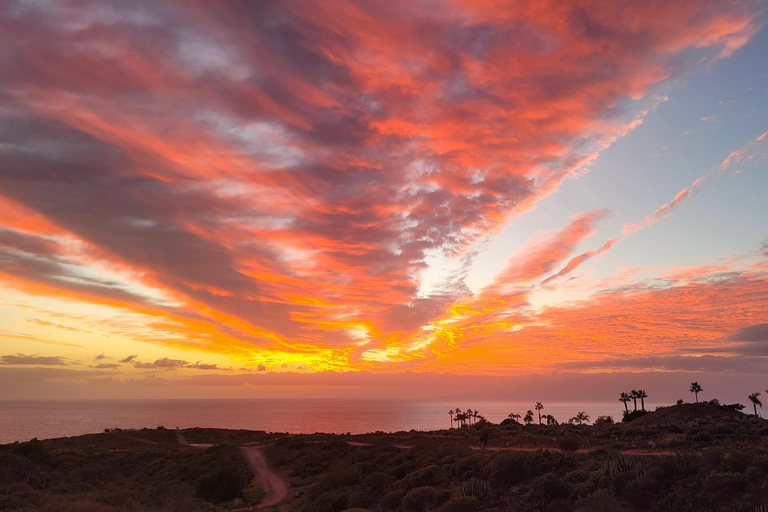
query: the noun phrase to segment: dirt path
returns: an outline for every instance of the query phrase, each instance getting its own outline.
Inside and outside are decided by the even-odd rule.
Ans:
[[[287,494],[288,486],[284,480],[270,469],[259,447],[257,446],[242,446],[241,450],[256,474],[252,484],[263,488],[266,492],[266,496],[258,508],[262,508],[278,504],[284,500]]]
[[[189,446],[197,448],[210,448],[214,446],[213,444],[203,443],[189,443],[186,438],[181,432],[177,432],[176,436],[179,443],[180,444],[185,446]]]

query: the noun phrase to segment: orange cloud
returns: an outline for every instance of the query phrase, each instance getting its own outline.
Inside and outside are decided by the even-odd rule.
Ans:
[[[758,26],[758,13],[746,6],[714,1],[651,1],[606,5],[559,2],[515,3],[445,1],[439,8],[411,2],[361,4],[345,0],[238,4],[189,0],[161,7],[151,4],[136,6],[145,16],[125,16],[121,5],[89,10],[88,2],[46,12],[33,5],[0,8],[0,43],[8,51],[0,66],[4,84],[0,178],[0,275],[6,285],[36,296],[61,296],[132,312],[148,319],[142,329],[129,327],[135,339],[226,354],[242,362],[266,358],[311,370],[378,368],[386,361],[454,367],[447,353],[465,354],[465,340],[495,339],[553,321],[526,310],[532,287],[553,282],[614,245],[614,238],[596,250],[573,254],[603,212],[586,213],[552,236],[532,242],[478,298],[468,299],[463,277],[481,242],[559,187],[565,178],[581,176],[603,148],[641,123],[653,86],[677,74],[686,49],[697,46],[711,59],[722,58],[747,42]],[[421,297],[418,288],[430,254],[467,261],[436,295]],[[525,350],[498,346],[470,354],[475,372],[483,361],[528,361]],[[697,182],[634,229],[656,222],[695,192]],[[572,352],[550,352],[549,362]]]

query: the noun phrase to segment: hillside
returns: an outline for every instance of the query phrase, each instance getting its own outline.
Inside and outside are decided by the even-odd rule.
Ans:
[[[176,510],[180,511],[247,510],[266,504],[262,510],[318,512],[523,511],[729,511],[762,512],[768,501],[768,421],[714,404],[684,404],[659,409],[626,424],[574,425],[497,425],[481,422],[467,428],[425,432],[375,433],[357,436],[320,434],[302,435],[208,429],[167,430],[163,429],[117,430],[95,435],[0,445],[0,510],[70,511],[81,512]],[[488,449],[482,449],[481,440],[488,435]]]

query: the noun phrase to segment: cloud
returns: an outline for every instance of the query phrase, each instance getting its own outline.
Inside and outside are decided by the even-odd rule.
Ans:
[[[89,366],[90,368],[101,369],[115,369],[120,367],[120,365],[116,363],[101,363],[97,365],[93,365]]]
[[[102,353],[98,355],[93,358],[94,361],[98,361],[103,359],[107,356],[104,355],[106,354],[102,352]]]
[[[216,364],[207,364],[199,361],[191,365],[188,361],[163,357],[151,363],[146,363],[138,361],[133,362],[134,367],[141,369],[161,369],[165,370],[182,369],[215,370],[222,370],[227,371],[231,369],[227,368],[221,368]],[[129,358],[132,361],[136,356],[129,356],[125,361],[126,363]]]
[[[199,361],[192,365],[191,365],[187,367],[202,370],[223,370],[223,368],[219,368],[217,364],[204,364]]]
[[[760,23],[756,8],[713,0],[600,5],[560,2],[543,12],[535,3],[506,6],[461,1],[427,5],[417,2],[390,7],[325,0],[298,4],[269,2],[103,5],[90,1],[48,9],[34,3],[0,6],[0,42],[7,50],[0,67],[7,93],[0,98],[0,159],[0,217],[0,281],[33,296],[57,297],[116,308],[144,319],[116,328],[133,339],[308,367],[314,370],[344,369],[360,362],[360,339],[349,334],[365,332],[371,347],[387,351],[407,342],[424,346],[428,327],[470,303],[461,271],[435,297],[419,297],[420,278],[432,253],[459,260],[475,253],[482,242],[556,190],[565,179],[582,175],[600,151],[641,123],[656,86],[701,62],[725,57],[750,40]],[[488,319],[499,320],[525,304],[527,297],[509,290],[566,274],[607,248],[573,254],[596,220],[584,217],[553,238],[535,241],[485,293]],[[139,368],[190,368],[189,362],[164,358],[146,363],[125,359]],[[693,193],[684,191],[648,221],[664,216]],[[474,340],[491,327],[476,326]]]
[[[9,365],[31,365],[54,366],[65,366],[69,364],[64,358],[57,356],[45,356],[27,355],[19,353],[14,355],[6,355],[0,356],[0,364]]]
[[[735,341],[756,342],[768,342],[768,323],[762,323],[744,327],[740,329],[732,335],[731,334],[730,339]]]
[[[119,361],[121,363],[130,363],[134,361],[138,356],[139,355],[130,355],[124,358]]]
[[[151,363],[146,363],[137,361],[133,363],[135,368],[146,369],[175,369],[187,367],[190,363],[184,360],[172,359],[164,357],[159,359],[158,359]]]

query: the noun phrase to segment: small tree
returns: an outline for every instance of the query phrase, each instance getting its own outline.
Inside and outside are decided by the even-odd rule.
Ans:
[[[758,406],[762,407],[762,404],[758,397],[762,394],[760,392],[756,392],[751,394],[748,397],[751,402],[752,402],[755,416],[758,416],[757,407]]]
[[[523,419],[526,425],[530,425],[532,423],[533,419],[533,411],[529,410],[528,410],[525,415]]]
[[[587,413],[583,411],[576,413],[576,416],[572,417],[569,421],[578,425],[589,423],[590,417],[590,416],[586,414]]]
[[[699,384],[698,382],[695,382],[691,383],[689,391],[695,394],[695,400],[697,404],[698,402],[698,393],[703,391],[703,389]]]

